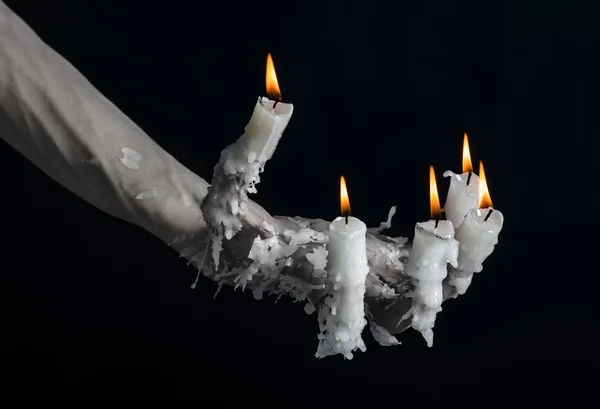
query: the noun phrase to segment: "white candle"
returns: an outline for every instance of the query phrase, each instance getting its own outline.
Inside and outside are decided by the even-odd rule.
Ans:
[[[245,133],[234,143],[223,150],[219,162],[215,168],[212,184],[207,195],[202,202],[201,209],[205,220],[212,228],[210,239],[215,271],[219,266],[220,255],[223,248],[223,239],[230,239],[242,229],[241,219],[248,199],[247,193],[256,193],[256,186],[260,181],[260,174],[263,170],[265,163],[272,155],[293,113],[293,105],[279,102],[281,96],[271,55],[267,57],[266,83],[267,93],[274,100],[263,97],[258,100],[251,118],[245,129]]]
[[[333,285],[333,292],[325,301],[325,305],[321,310],[326,312],[321,315],[321,330],[319,346],[316,354],[319,358],[339,353],[349,360],[353,358],[352,352],[357,349],[366,350],[361,334],[367,322],[365,318],[364,304],[365,282],[369,270],[366,253],[366,225],[356,217],[337,217],[329,226],[329,241],[327,245],[327,266],[328,278]],[[341,177],[342,214],[349,214],[350,210],[344,178]]]
[[[448,283],[455,288],[458,295],[464,294],[470,285],[474,273],[480,272],[483,268],[483,263],[492,252],[498,241],[498,236],[503,226],[504,217],[501,212],[493,208],[486,181],[483,165],[480,161],[480,189],[481,193],[480,208],[469,211],[461,226],[456,232],[456,238],[459,242],[458,266],[450,270]]]
[[[412,314],[412,326],[422,334],[430,348],[433,344],[433,329],[437,312],[441,311],[441,306],[443,299],[443,281],[447,275],[447,263],[457,267],[458,243],[454,238],[454,228],[449,221],[437,219],[440,214],[440,208],[435,177],[434,168],[430,166],[430,198],[432,218],[436,219],[416,224],[413,245],[405,270],[406,274],[413,278],[414,290],[412,294],[413,301]]]
[[[250,163],[258,161],[263,163],[270,159],[293,113],[293,105],[285,103],[279,102],[281,95],[277,80],[272,57],[268,53],[266,78],[267,90],[267,95],[275,100],[264,97],[259,98],[251,118],[245,129],[244,142],[248,152],[248,159]]]
[[[451,171],[444,172],[443,177],[450,177],[450,186],[444,208],[446,217],[456,229],[461,225],[466,215],[469,211],[478,207],[479,203],[479,196],[478,192],[479,178],[473,171],[472,163],[470,153],[467,134],[465,132],[463,143],[463,174],[456,174]]]

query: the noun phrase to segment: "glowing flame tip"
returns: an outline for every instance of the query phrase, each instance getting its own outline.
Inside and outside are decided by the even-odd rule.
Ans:
[[[464,133],[463,144],[462,169],[463,173],[472,172],[473,170],[472,162],[469,145],[467,133],[466,132]]]
[[[273,59],[269,52],[267,57],[266,76],[266,90],[268,98],[274,100],[281,100],[281,94],[274,66]]]
[[[434,167],[430,165],[430,213],[431,219],[439,219],[441,215],[441,209],[438,192]]]
[[[345,217],[346,217],[350,216],[351,212],[350,204],[346,183],[344,176],[341,176],[340,181],[340,195],[341,215]]]
[[[482,161],[480,161],[479,164],[479,208],[492,208],[493,206],[486,178],[484,167]]]

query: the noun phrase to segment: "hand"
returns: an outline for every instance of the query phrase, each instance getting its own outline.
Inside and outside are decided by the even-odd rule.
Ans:
[[[240,139],[222,152],[221,159],[215,168],[212,184],[201,206],[202,213],[211,230],[194,249],[196,253],[192,256],[197,267],[206,275],[219,283],[252,289],[256,298],[261,298],[264,292],[290,296],[299,301],[308,303],[305,309],[308,313],[320,308],[323,297],[333,292],[325,270],[329,223],[322,220],[310,220],[301,218],[273,217],[261,207],[248,199],[248,193],[255,190],[255,182],[265,163],[249,163],[244,142]],[[389,332],[398,333],[406,328],[412,303],[406,296],[411,287],[412,280],[403,273],[403,262],[408,256],[405,238],[391,238],[380,234],[383,229],[389,227],[396,208],[392,208],[386,222],[376,229],[369,229],[366,235],[367,255],[370,271],[366,281],[365,303],[374,314],[367,314],[374,334],[382,335],[386,339],[385,330],[375,322],[382,322]]]

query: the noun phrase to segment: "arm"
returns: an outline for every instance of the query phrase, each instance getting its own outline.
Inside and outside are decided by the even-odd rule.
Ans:
[[[209,184],[187,169],[159,146],[96,89],[68,62],[49,47],[15,14],[4,3],[0,2],[0,120],[0,136],[45,173],[72,192],[103,211],[144,228],[167,243],[182,235],[191,236],[202,231],[206,227],[199,206],[206,193]]]
[[[51,49],[17,16],[0,1],[0,136],[44,172],[72,192],[103,211],[139,226],[171,245],[198,268],[205,265],[207,226],[201,211],[201,205],[209,187],[208,183],[191,172],[160,147],[97,90],[67,61]],[[406,277],[402,274],[400,258],[408,254],[402,244],[378,234],[371,234],[368,240],[370,272],[367,282],[367,302],[377,322],[393,332],[405,330],[408,321],[398,324],[412,303],[404,296],[408,290]],[[327,222],[272,216],[255,203],[249,200],[242,222],[243,229],[224,247],[224,262],[219,272],[208,269],[204,273],[220,284],[238,285],[241,274],[234,274],[253,263],[247,257],[256,237],[275,236],[283,247],[290,243],[284,231],[308,227],[316,231],[326,232]],[[264,279],[256,277],[248,282],[248,287],[255,290],[277,292],[308,300],[316,307],[324,294],[323,279],[315,275],[313,266],[305,256],[311,249],[324,246],[324,240],[317,240],[305,248],[300,248],[290,257],[286,257],[285,267],[276,278]],[[264,232],[263,222],[274,227],[275,232]],[[375,334],[382,329],[372,326]]]

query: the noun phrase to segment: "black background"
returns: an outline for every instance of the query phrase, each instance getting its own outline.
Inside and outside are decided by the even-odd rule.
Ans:
[[[81,400],[81,404],[101,399],[200,401],[209,407],[245,405],[365,405],[445,402],[448,406],[473,397],[480,407],[524,405],[530,397],[567,401],[580,394],[576,385],[599,382],[596,229],[595,153],[598,149],[598,7],[592,2],[401,2],[394,5],[375,2],[224,2],[197,6],[195,2],[87,1],[11,1],[5,3],[165,149],[200,176],[209,178],[220,151],[240,135],[251,114],[257,96],[264,94],[265,54],[272,52],[284,100],[295,103],[295,112],[254,198],[272,213],[331,219],[338,215],[338,175],[346,175],[354,214],[372,227],[384,220],[391,205],[399,207],[390,235],[411,236],[415,222],[428,219],[428,165],[435,165],[442,198],[448,189],[443,170],[460,171],[462,133],[468,131],[474,162],[483,158],[494,205],[506,215],[500,243],[464,297],[446,303],[436,322],[434,348],[428,349],[420,335],[411,329],[400,336],[403,346],[380,348],[365,331],[368,350],[348,362],[339,357],[316,360],[317,321],[288,300],[253,300],[251,295],[224,288],[214,300],[215,284],[204,279],[195,291],[189,290],[196,273],[167,246],[140,229],[105,215],[53,182],[4,143],[0,144],[2,292],[2,371],[6,374],[3,388],[24,398]]]

